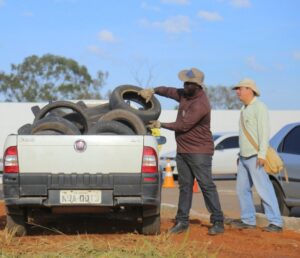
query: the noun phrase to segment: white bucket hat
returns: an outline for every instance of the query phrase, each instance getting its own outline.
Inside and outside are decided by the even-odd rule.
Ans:
[[[241,80],[238,84],[231,89],[235,90],[238,89],[236,88],[245,87],[250,88],[254,93],[256,96],[260,96],[260,93],[258,87],[256,85],[255,81],[251,79],[247,78],[246,78],[242,80]]]
[[[178,74],[179,79],[184,82],[192,82],[197,84],[202,87],[205,85],[203,84],[204,78],[204,73],[201,71],[195,68],[190,68],[192,69],[184,70],[180,71]]]

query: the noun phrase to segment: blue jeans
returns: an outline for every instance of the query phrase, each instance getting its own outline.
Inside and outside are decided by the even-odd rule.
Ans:
[[[240,204],[241,212],[241,220],[245,223],[252,225],[256,224],[256,213],[253,200],[252,190],[252,186],[254,185],[258,194],[262,200],[263,205],[267,219],[268,219],[270,224],[282,227],[282,221],[277,200],[273,186],[269,177],[267,173],[265,172],[263,167],[256,167],[257,160],[257,156],[247,159],[240,157],[238,169],[237,180],[237,192]]]
[[[203,194],[205,204],[208,210],[211,214],[210,221],[213,223],[217,221],[224,222],[223,213],[220,205],[218,193],[215,185],[212,179],[211,168],[212,159],[212,155],[202,154],[186,154],[178,153],[176,157],[177,166],[178,170],[179,196],[179,200],[177,213],[176,218],[176,223],[181,222],[184,224],[189,224],[189,214],[192,203],[193,191],[194,179],[196,179]]]

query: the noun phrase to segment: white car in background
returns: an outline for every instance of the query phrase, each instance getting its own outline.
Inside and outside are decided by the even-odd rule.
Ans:
[[[212,170],[213,178],[217,180],[218,179],[224,180],[229,179],[235,179],[237,171],[237,162],[239,150],[238,132],[221,132],[219,133],[214,133],[213,137],[215,148],[212,164]],[[162,154],[160,158],[160,165],[163,172],[164,172],[168,159],[172,169],[174,177],[177,178],[178,174],[176,162],[176,151],[173,151]]]

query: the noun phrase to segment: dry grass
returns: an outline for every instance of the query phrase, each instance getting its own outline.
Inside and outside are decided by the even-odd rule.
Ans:
[[[217,257],[217,252],[209,253],[207,249],[209,243],[204,243],[200,246],[194,242],[189,241],[189,232],[187,232],[183,240],[179,245],[172,241],[172,236],[164,233],[157,236],[145,236],[134,234],[126,234],[117,237],[108,239],[104,236],[100,235],[81,235],[73,236],[59,235],[55,237],[37,236],[18,238],[13,236],[4,230],[0,232],[1,257],[22,257],[26,258],[53,257],[57,258],[74,257],[78,257],[124,258],[138,258],[142,257],[147,258],[153,257],[157,258],[194,257]]]

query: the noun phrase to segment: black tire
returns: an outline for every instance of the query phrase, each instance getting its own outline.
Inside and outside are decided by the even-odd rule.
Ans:
[[[290,209],[286,204],[284,199],[284,195],[281,188],[276,181],[272,180],[272,182],[275,192],[278,202],[280,212],[282,216],[289,216],[291,211],[291,207]]]
[[[86,109],[87,107],[87,105],[83,102],[85,101],[80,101],[76,102],[76,105],[80,106],[82,109]]]
[[[88,134],[92,135],[105,134],[128,135],[134,135],[135,133],[133,130],[124,124],[117,121],[98,121],[95,125],[91,127]]]
[[[32,105],[31,110],[35,117],[40,111],[40,107],[37,105],[34,106],[33,107]]]
[[[79,113],[75,112],[71,112],[73,113],[69,113],[62,116],[62,118],[63,118],[71,122],[79,129],[82,134],[84,134],[85,130],[84,125],[85,121],[84,121],[82,116]]]
[[[9,211],[12,210],[8,208],[7,210],[6,221],[6,228],[8,232],[9,233],[15,236],[23,236],[27,235],[28,232],[27,217],[24,212],[25,211],[20,210],[19,209],[17,213],[11,212]]]
[[[89,107],[86,109],[86,113],[89,117],[97,115],[106,113],[111,110],[109,106],[109,103],[104,103],[106,104],[102,104],[91,107]]]
[[[112,93],[109,100],[110,107],[113,111],[113,109],[124,109],[132,112],[139,116],[146,124],[151,120],[156,120],[159,118],[161,111],[161,107],[160,103],[154,95],[147,104],[145,101],[138,93],[142,88],[136,86],[130,85],[122,85],[115,88]],[[138,104],[143,107],[139,109],[134,108],[127,103],[127,101],[131,101]]]
[[[57,102],[50,103],[42,108],[38,114],[36,116],[34,120],[34,123],[43,118],[46,117],[47,114],[60,112],[61,114],[58,113],[57,116],[63,116],[67,113],[59,109],[70,109],[75,112],[78,113],[81,119],[83,128],[83,133],[87,133],[89,128],[88,118],[84,110],[81,106],[71,102],[67,101],[55,101]]]
[[[42,131],[49,130],[59,132],[60,134],[69,135],[81,135],[81,134],[78,128],[71,122],[63,118],[59,117],[52,116],[48,116],[41,119],[35,122],[33,125],[31,133],[35,134],[40,131]]]
[[[147,132],[146,128],[142,120],[135,114],[129,111],[120,109],[115,109],[103,115],[99,120],[100,121],[117,121],[122,123],[129,127],[138,135],[145,135]]]
[[[160,234],[160,214],[149,217],[145,217],[142,219],[142,223],[140,229],[140,233],[146,235],[156,235]]]
[[[112,110],[110,109],[109,104],[110,103],[105,103],[107,104],[103,104],[99,105],[89,108],[86,109],[86,113],[88,117],[90,125],[91,124],[97,122],[103,115]]]
[[[18,131],[18,135],[31,135],[32,128],[32,124],[25,124],[19,128]]]
[[[62,135],[62,133],[52,130],[41,130],[43,131],[38,131],[34,134],[37,135]]]

